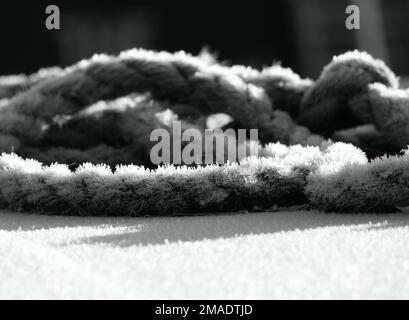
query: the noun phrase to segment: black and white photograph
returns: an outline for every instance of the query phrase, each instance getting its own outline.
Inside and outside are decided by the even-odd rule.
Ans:
[[[150,300],[149,319],[233,317],[239,319],[260,319],[256,300],[409,300],[409,0],[354,0],[186,1],[152,0],[16,1],[2,0],[0,7],[0,300]]]

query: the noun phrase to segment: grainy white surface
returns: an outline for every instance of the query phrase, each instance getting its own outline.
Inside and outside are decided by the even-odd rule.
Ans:
[[[262,299],[283,298],[409,298],[409,214],[383,215],[339,215],[301,211],[175,218],[91,218],[46,216],[9,213],[2,211],[0,215],[0,298],[109,298],[176,299],[210,298],[237,299],[258,298]]]

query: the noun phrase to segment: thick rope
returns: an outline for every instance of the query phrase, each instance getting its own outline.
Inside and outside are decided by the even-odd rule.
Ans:
[[[181,104],[191,109],[191,113],[199,113],[202,117],[221,112],[230,115],[241,128],[259,128],[261,141],[282,141],[286,143],[307,143],[310,133],[306,128],[301,128],[285,113],[273,110],[272,102],[267,93],[279,92],[283,99],[277,99],[286,110],[285,101],[293,101],[290,109],[294,110],[300,99],[300,93],[309,82],[300,79],[290,71],[279,67],[270,68],[260,72],[235,68],[230,68],[182,53],[172,54],[162,52],[157,53],[141,50],[130,50],[115,57],[103,55],[98,55],[87,61],[83,61],[59,73],[55,73],[12,98],[1,108],[2,120],[0,127],[1,132],[14,135],[18,138],[31,143],[43,134],[44,130],[57,115],[74,115],[89,106],[102,100],[111,100],[131,94],[149,92],[153,99],[167,102],[167,108],[177,111]],[[311,141],[322,141],[317,137],[313,136]],[[25,127],[20,126],[24,121]]]
[[[25,161],[14,155],[3,155],[0,160],[0,207],[16,210],[32,210],[48,212],[100,214],[168,214],[212,211],[241,210],[278,205],[308,204],[319,209],[348,212],[394,211],[409,205],[406,173],[409,160],[407,153],[400,157],[386,158],[369,163],[361,150],[348,145],[325,142],[324,138],[354,143],[371,157],[389,153],[398,153],[409,144],[409,89],[399,89],[399,80],[384,63],[364,53],[350,52],[334,58],[316,81],[301,78],[290,70],[277,66],[256,70],[240,66],[229,67],[204,57],[195,57],[182,53],[173,54],[132,49],[117,56],[98,55],[65,69],[49,69],[27,77],[14,78],[0,78],[0,151],[15,152],[21,156],[34,158],[46,164],[57,162],[65,164],[48,167],[34,161]],[[204,131],[207,118],[216,113],[226,113],[233,121],[224,127],[258,129],[262,143],[275,142],[321,146],[317,148],[299,146],[289,147],[279,144],[258,146],[260,158],[228,166],[191,169],[161,168],[153,172],[137,167],[118,167],[114,174],[108,167],[85,165],[74,171],[69,171],[84,162],[101,163],[114,167],[119,164],[149,164],[149,134],[156,128],[171,130],[172,119],[181,119],[183,129],[194,127]]]
[[[364,53],[350,52],[335,58],[324,70],[316,83],[301,78],[290,70],[275,66],[260,71],[239,66],[229,67],[218,64],[211,59],[190,56],[184,53],[171,54],[163,52],[158,53],[142,50],[130,50],[122,53],[118,56],[97,55],[66,69],[43,70],[27,78],[32,86],[5,102],[0,103],[1,116],[0,121],[1,147],[3,151],[18,150],[23,146],[34,147],[48,133],[56,134],[55,130],[46,130],[57,116],[71,116],[102,100],[112,100],[131,94],[148,92],[159,105],[164,104],[182,118],[196,115],[190,122],[196,122],[213,113],[225,112],[234,119],[233,127],[258,128],[262,142],[278,141],[288,144],[308,144],[319,145],[323,140],[318,136],[310,134],[308,128],[329,138],[354,143],[361,147],[371,155],[379,155],[385,152],[397,152],[409,143],[409,134],[406,128],[407,92],[398,89],[398,80],[382,61],[376,60]],[[354,126],[373,124],[370,135],[363,135],[359,128],[350,130]],[[146,141],[140,145],[133,145],[135,150],[146,147]],[[92,122],[98,127],[97,121],[88,121],[82,117],[83,123]],[[140,122],[134,122],[134,128],[140,128]],[[386,100],[381,93],[389,90]],[[394,121],[387,115],[393,111]],[[306,126],[297,126],[292,117],[299,123]],[[93,147],[105,141],[95,141]],[[84,142],[90,137],[81,137]],[[78,147],[73,141],[71,147]],[[152,109],[152,114],[158,110]]]
[[[300,114],[298,118],[298,122],[310,128],[315,132],[330,134],[336,130],[348,128],[364,123],[363,118],[364,116],[370,123],[372,119],[371,115],[364,112],[365,110],[356,109],[354,106],[354,101],[357,97],[369,95],[369,85],[373,83],[380,83],[392,88],[398,88],[398,80],[392,72],[382,61],[374,59],[366,53],[356,52],[349,52],[333,59],[331,63],[325,67],[322,73],[314,85],[310,87],[303,97]]]
[[[0,100],[10,98],[14,96],[23,91],[27,90],[31,87],[45,80],[54,78],[62,75],[70,70],[70,67],[65,70],[58,67],[53,67],[51,68],[41,69],[37,72],[28,76],[23,74],[17,75],[4,76],[0,76]]]
[[[39,212],[51,214],[92,215],[126,215],[130,216],[187,214],[202,212],[217,212],[243,210],[252,210],[256,207],[265,209],[275,205],[285,206],[306,204],[308,200],[304,193],[307,183],[307,177],[318,172],[328,172],[324,168],[340,169],[350,164],[361,164],[367,161],[365,155],[354,146],[343,144],[335,144],[323,151],[316,147],[286,146],[279,144],[270,144],[264,150],[264,158],[249,158],[241,162],[222,166],[210,166],[193,169],[189,168],[168,166],[152,171],[136,166],[118,166],[114,174],[106,165],[83,164],[73,173],[64,163],[45,166],[35,160],[24,160],[13,154],[0,155],[0,207],[14,210]]]

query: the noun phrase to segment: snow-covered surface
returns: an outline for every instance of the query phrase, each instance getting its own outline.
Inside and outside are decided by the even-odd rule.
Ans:
[[[299,211],[171,218],[97,218],[63,217],[19,214],[0,211],[0,298],[117,298],[166,299],[221,298],[225,299],[320,298],[409,298],[409,214],[381,215],[339,215],[316,212]]]

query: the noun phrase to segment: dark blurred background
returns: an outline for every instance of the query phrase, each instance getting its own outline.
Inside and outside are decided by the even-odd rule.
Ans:
[[[230,0],[221,1],[120,1],[29,1],[21,2],[2,0],[0,6],[0,74],[31,73],[42,67],[57,65],[66,66],[97,52],[115,53],[133,47],[169,51],[184,50],[197,55],[204,46],[218,54],[220,60],[257,67],[277,62],[292,68],[303,76],[316,77],[333,56],[354,48],[368,51],[376,57],[384,59],[398,75],[409,75],[409,0],[358,0],[354,1],[338,0],[280,0],[239,2]],[[58,5],[61,11],[61,30],[48,31],[45,27],[45,7],[52,4]],[[359,31],[345,29],[345,9],[348,4],[357,4],[361,11],[361,27]]]

